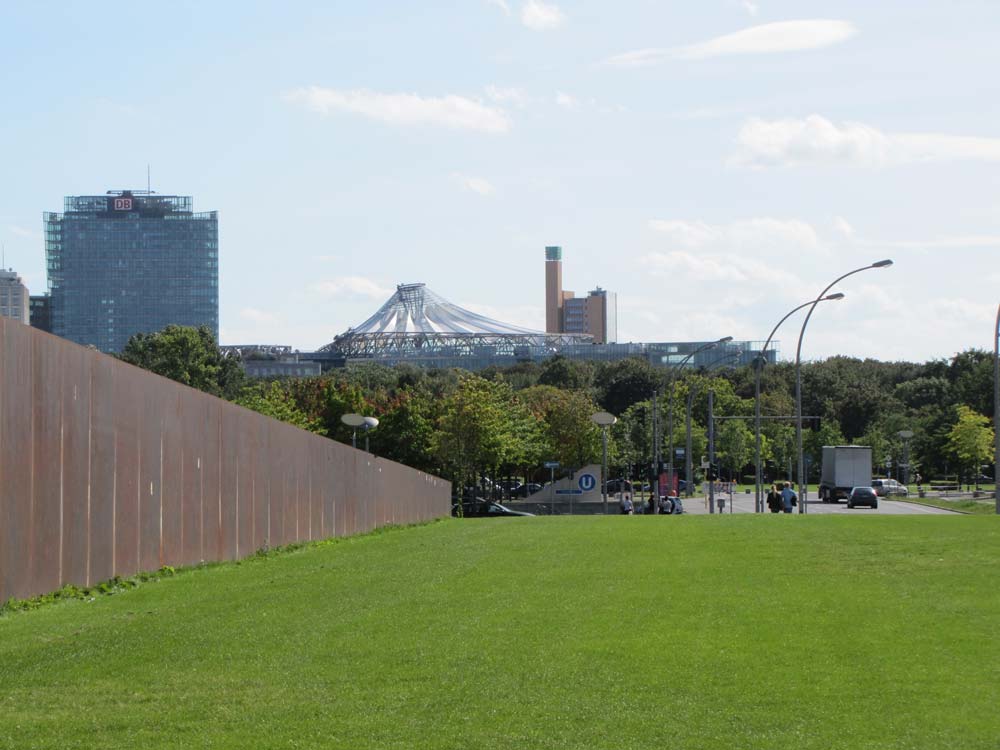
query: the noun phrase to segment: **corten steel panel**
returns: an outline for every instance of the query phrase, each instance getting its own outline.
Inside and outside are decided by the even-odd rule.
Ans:
[[[201,545],[200,558],[206,560],[220,560],[224,558],[221,519],[221,484],[222,474],[221,447],[221,419],[222,401],[212,400],[204,410],[202,430],[204,435],[203,450],[201,524]]]
[[[161,567],[161,478],[162,474],[161,459],[161,426],[164,408],[163,402],[173,395],[173,387],[164,389],[162,381],[148,377],[141,379],[143,394],[143,408],[139,430],[140,446],[139,527],[140,531],[139,548],[140,569],[145,570],[155,570]]]
[[[255,436],[257,456],[253,469],[254,492],[252,510],[252,550],[256,551],[265,547],[268,543],[269,499],[270,468],[268,464],[269,458],[269,423],[264,420],[256,420],[251,428]]]
[[[107,355],[89,357],[91,369],[90,485],[90,520],[89,571],[90,583],[96,583],[114,577],[114,568],[116,497],[115,478],[116,474],[115,435],[116,409],[116,386],[114,373],[119,363]]]
[[[181,508],[182,534],[181,563],[185,565],[194,565],[202,560],[202,532],[203,480],[206,469],[203,455],[206,438],[204,427],[204,413],[210,406],[210,398],[202,394],[182,389],[180,396],[180,420],[183,469],[182,473]]]
[[[322,487],[323,491],[324,538],[336,536],[335,489],[335,442],[327,441],[323,448],[323,483]]]
[[[286,477],[285,457],[283,453],[283,442],[277,431],[271,430],[269,437],[269,453],[266,459],[268,468],[269,488],[269,512],[268,527],[269,531],[268,546],[274,548],[282,545],[284,538],[284,520],[285,516],[284,505]]]
[[[239,421],[233,408],[223,407],[221,413],[221,434],[220,459],[222,468],[221,477],[221,534],[222,546],[221,553],[222,559],[235,559],[237,543],[237,519],[239,463],[238,445],[239,429]]]
[[[324,529],[325,509],[325,486],[326,474],[324,461],[325,455],[325,441],[309,440],[309,449],[308,470],[310,485],[310,498],[311,518],[310,539],[322,539],[327,536]]]
[[[238,424],[237,442],[238,460],[238,497],[236,539],[238,557],[246,556],[255,551],[253,544],[253,533],[256,487],[256,467],[259,461],[259,447],[255,428],[260,420],[260,416],[246,410],[235,410],[233,415]]]
[[[183,440],[180,411],[180,402],[183,394],[180,385],[172,385],[172,392],[168,398],[164,399],[162,415],[162,508],[161,541],[161,565],[181,565],[183,540],[182,497],[184,479],[183,474]]]
[[[143,406],[142,379],[146,376],[136,368],[117,365],[115,369],[116,428],[115,495],[116,499],[115,546],[115,575],[129,576],[139,572],[139,503],[140,481],[140,428]]]
[[[113,575],[203,559],[221,559],[232,556],[249,554],[266,543],[274,547],[301,539],[365,531],[378,524],[447,514],[450,485],[372,456],[245,411],[96,353],[9,321],[0,321],[0,578],[0,598],[31,595],[64,582],[88,584]],[[52,476],[61,476],[62,536],[52,518]],[[52,549],[62,540],[62,575],[51,573],[52,562],[38,551]],[[413,497],[422,496],[421,481],[429,488],[423,511],[414,511]],[[60,412],[59,457],[55,453],[55,403]],[[38,485],[33,497],[32,468]],[[30,566],[32,553],[39,565]]]
[[[94,353],[66,342],[62,342],[65,346],[61,382],[62,446],[62,582],[89,586],[88,569],[90,560],[89,515],[91,390],[91,366]]]
[[[0,492],[4,496],[3,515],[0,519],[0,566],[3,576],[0,600],[4,601],[11,597],[23,597],[33,592],[30,579],[30,559],[27,549],[31,533],[31,469],[32,431],[31,408],[31,343],[22,330],[25,326],[9,320],[3,320],[4,333],[0,355],[3,377],[0,393],[0,470]]]
[[[32,354],[31,363],[32,384],[31,401],[33,421],[31,428],[31,438],[24,441],[30,448],[32,463],[28,468],[32,474],[32,494],[30,506],[31,532],[23,547],[28,573],[29,587],[34,591],[50,591],[60,587],[61,545],[61,392],[60,384],[62,361],[59,346],[46,351],[48,342],[36,337],[31,337]]]

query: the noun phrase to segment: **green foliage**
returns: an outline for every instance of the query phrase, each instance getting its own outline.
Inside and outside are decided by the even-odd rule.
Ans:
[[[255,383],[245,388],[236,403],[257,412],[293,425],[302,429],[322,435],[326,434],[326,429],[319,418],[308,416],[298,408],[294,398],[287,388],[277,381]]]
[[[990,461],[994,448],[994,431],[988,418],[977,413],[968,406],[962,405],[957,408],[957,419],[948,436],[948,447],[960,466],[978,476],[979,466]]]
[[[544,459],[559,461],[562,467],[579,468],[589,463],[599,461],[601,454],[601,430],[589,419],[598,409],[589,397],[581,391],[560,389],[549,385],[539,385],[518,393],[519,398],[540,423],[544,437]]]
[[[210,394],[231,400],[238,396],[245,382],[245,376],[238,360],[222,356],[213,334],[209,328],[204,326],[198,328],[170,325],[158,333],[132,335],[118,358],[126,362]]]
[[[159,580],[177,574],[173,566],[163,566],[155,572],[142,572],[130,577],[124,578],[117,576],[89,587],[79,587],[68,583],[56,591],[25,599],[11,598],[0,606],[0,617],[11,613],[29,611],[61,601],[72,600],[86,600],[93,601],[96,596],[117,594],[131,589],[143,583]]]

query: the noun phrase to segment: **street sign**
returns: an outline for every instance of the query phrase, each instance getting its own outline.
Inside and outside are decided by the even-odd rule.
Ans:
[[[578,485],[581,491],[592,491],[597,485],[597,480],[595,476],[586,472],[580,476],[578,481]]]
[[[556,490],[554,494],[563,495],[582,495],[584,491],[577,489],[563,489],[561,490]]]
[[[544,468],[553,469],[561,467],[559,461],[547,461],[543,463]]]

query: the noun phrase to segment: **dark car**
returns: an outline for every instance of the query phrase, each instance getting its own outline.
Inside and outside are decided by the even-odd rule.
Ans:
[[[459,510],[461,506],[461,517],[473,518],[480,517],[524,517],[533,516],[536,514],[525,512],[512,510],[498,503],[480,499],[473,502],[463,502],[460,507],[457,503],[452,506],[452,516],[459,516]]]
[[[874,509],[878,507],[878,496],[874,488],[870,487],[854,487],[851,491],[847,499],[847,508],[851,509],[859,505],[865,505]]]
[[[535,483],[528,483],[522,485],[510,494],[513,496],[524,498],[538,492],[542,489],[542,485]]]
[[[633,491],[632,483],[629,480],[620,478],[615,478],[613,479],[609,479],[606,483],[606,493],[610,495],[625,492],[629,493]]]

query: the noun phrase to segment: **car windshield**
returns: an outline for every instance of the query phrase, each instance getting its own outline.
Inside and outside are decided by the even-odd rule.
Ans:
[[[858,495],[870,495],[875,494],[871,488],[856,488],[853,490],[853,494]]]

